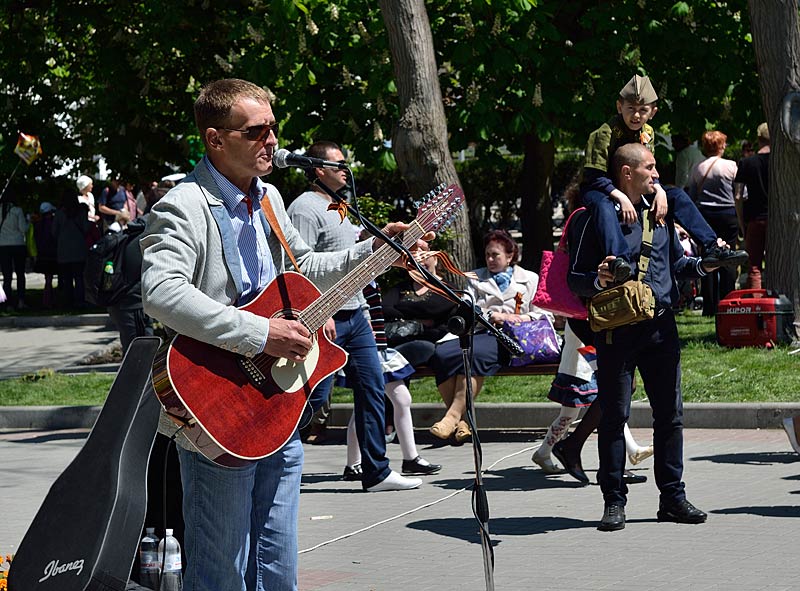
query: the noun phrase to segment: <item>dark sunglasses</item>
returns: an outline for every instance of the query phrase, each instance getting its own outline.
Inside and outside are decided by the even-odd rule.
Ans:
[[[250,141],[264,141],[268,138],[270,131],[274,134],[277,139],[280,125],[277,122],[271,125],[266,125],[266,124],[247,127],[246,129],[241,129],[219,128],[220,129],[228,131],[236,131],[245,134],[246,139]]]

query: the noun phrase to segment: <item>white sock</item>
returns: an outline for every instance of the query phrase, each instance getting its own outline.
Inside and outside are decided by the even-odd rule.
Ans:
[[[350,417],[347,430],[347,465],[351,467],[361,463],[361,454],[356,431],[354,413]]]
[[[392,403],[394,408],[394,424],[404,460],[412,460],[418,456],[414,434],[413,422],[411,412],[411,404],[412,400],[410,392],[406,384],[401,380],[386,383],[385,388],[385,393]]]
[[[579,414],[580,410],[577,408],[562,406],[560,413],[550,426],[546,435],[539,449],[536,453],[538,457],[549,457],[553,446],[566,435],[572,422],[576,419]]]

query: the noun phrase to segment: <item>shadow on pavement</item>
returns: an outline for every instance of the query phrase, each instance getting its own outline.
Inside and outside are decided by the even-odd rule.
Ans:
[[[20,431],[5,431],[0,438],[5,441],[10,441],[16,443],[38,443],[58,441],[80,440],[88,437],[89,431],[84,429],[79,430],[64,430],[32,433],[28,430]]]
[[[737,507],[733,508],[712,510],[711,513],[717,514],[736,515],[748,514],[765,517],[791,517],[796,518],[800,517],[800,507],[796,506],[751,506],[747,507]]]
[[[747,452],[743,453],[736,453],[694,457],[690,461],[708,461],[716,463],[727,464],[764,465],[779,463],[784,464],[792,463],[797,461],[797,455],[790,452]]]
[[[523,536],[541,534],[556,531],[585,528],[598,526],[596,521],[589,522],[576,519],[549,516],[545,517],[527,516],[529,517],[511,517],[490,519],[489,528],[492,537],[499,536]],[[447,518],[422,520],[409,523],[407,527],[412,529],[434,533],[442,536],[459,539],[472,543],[480,544],[480,538],[478,534],[478,523],[473,517],[467,518]],[[492,545],[496,545],[500,542],[493,538]]]

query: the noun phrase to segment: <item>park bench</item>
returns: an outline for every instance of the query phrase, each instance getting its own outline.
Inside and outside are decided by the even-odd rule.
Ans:
[[[556,375],[558,368],[558,364],[538,364],[516,367],[502,367],[496,375],[499,376],[522,376],[545,375]],[[436,374],[432,368],[426,365],[415,367],[415,373],[410,377],[414,378],[431,377]]]

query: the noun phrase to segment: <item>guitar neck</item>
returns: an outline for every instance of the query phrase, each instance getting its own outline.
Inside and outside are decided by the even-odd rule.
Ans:
[[[382,244],[376,251],[341,279],[312,304],[299,314],[300,320],[313,332],[321,328],[330,317],[339,310],[342,306],[391,265],[398,257],[397,253],[389,244]],[[407,230],[400,235],[404,246],[410,249],[425,232],[420,224],[414,220]]]

